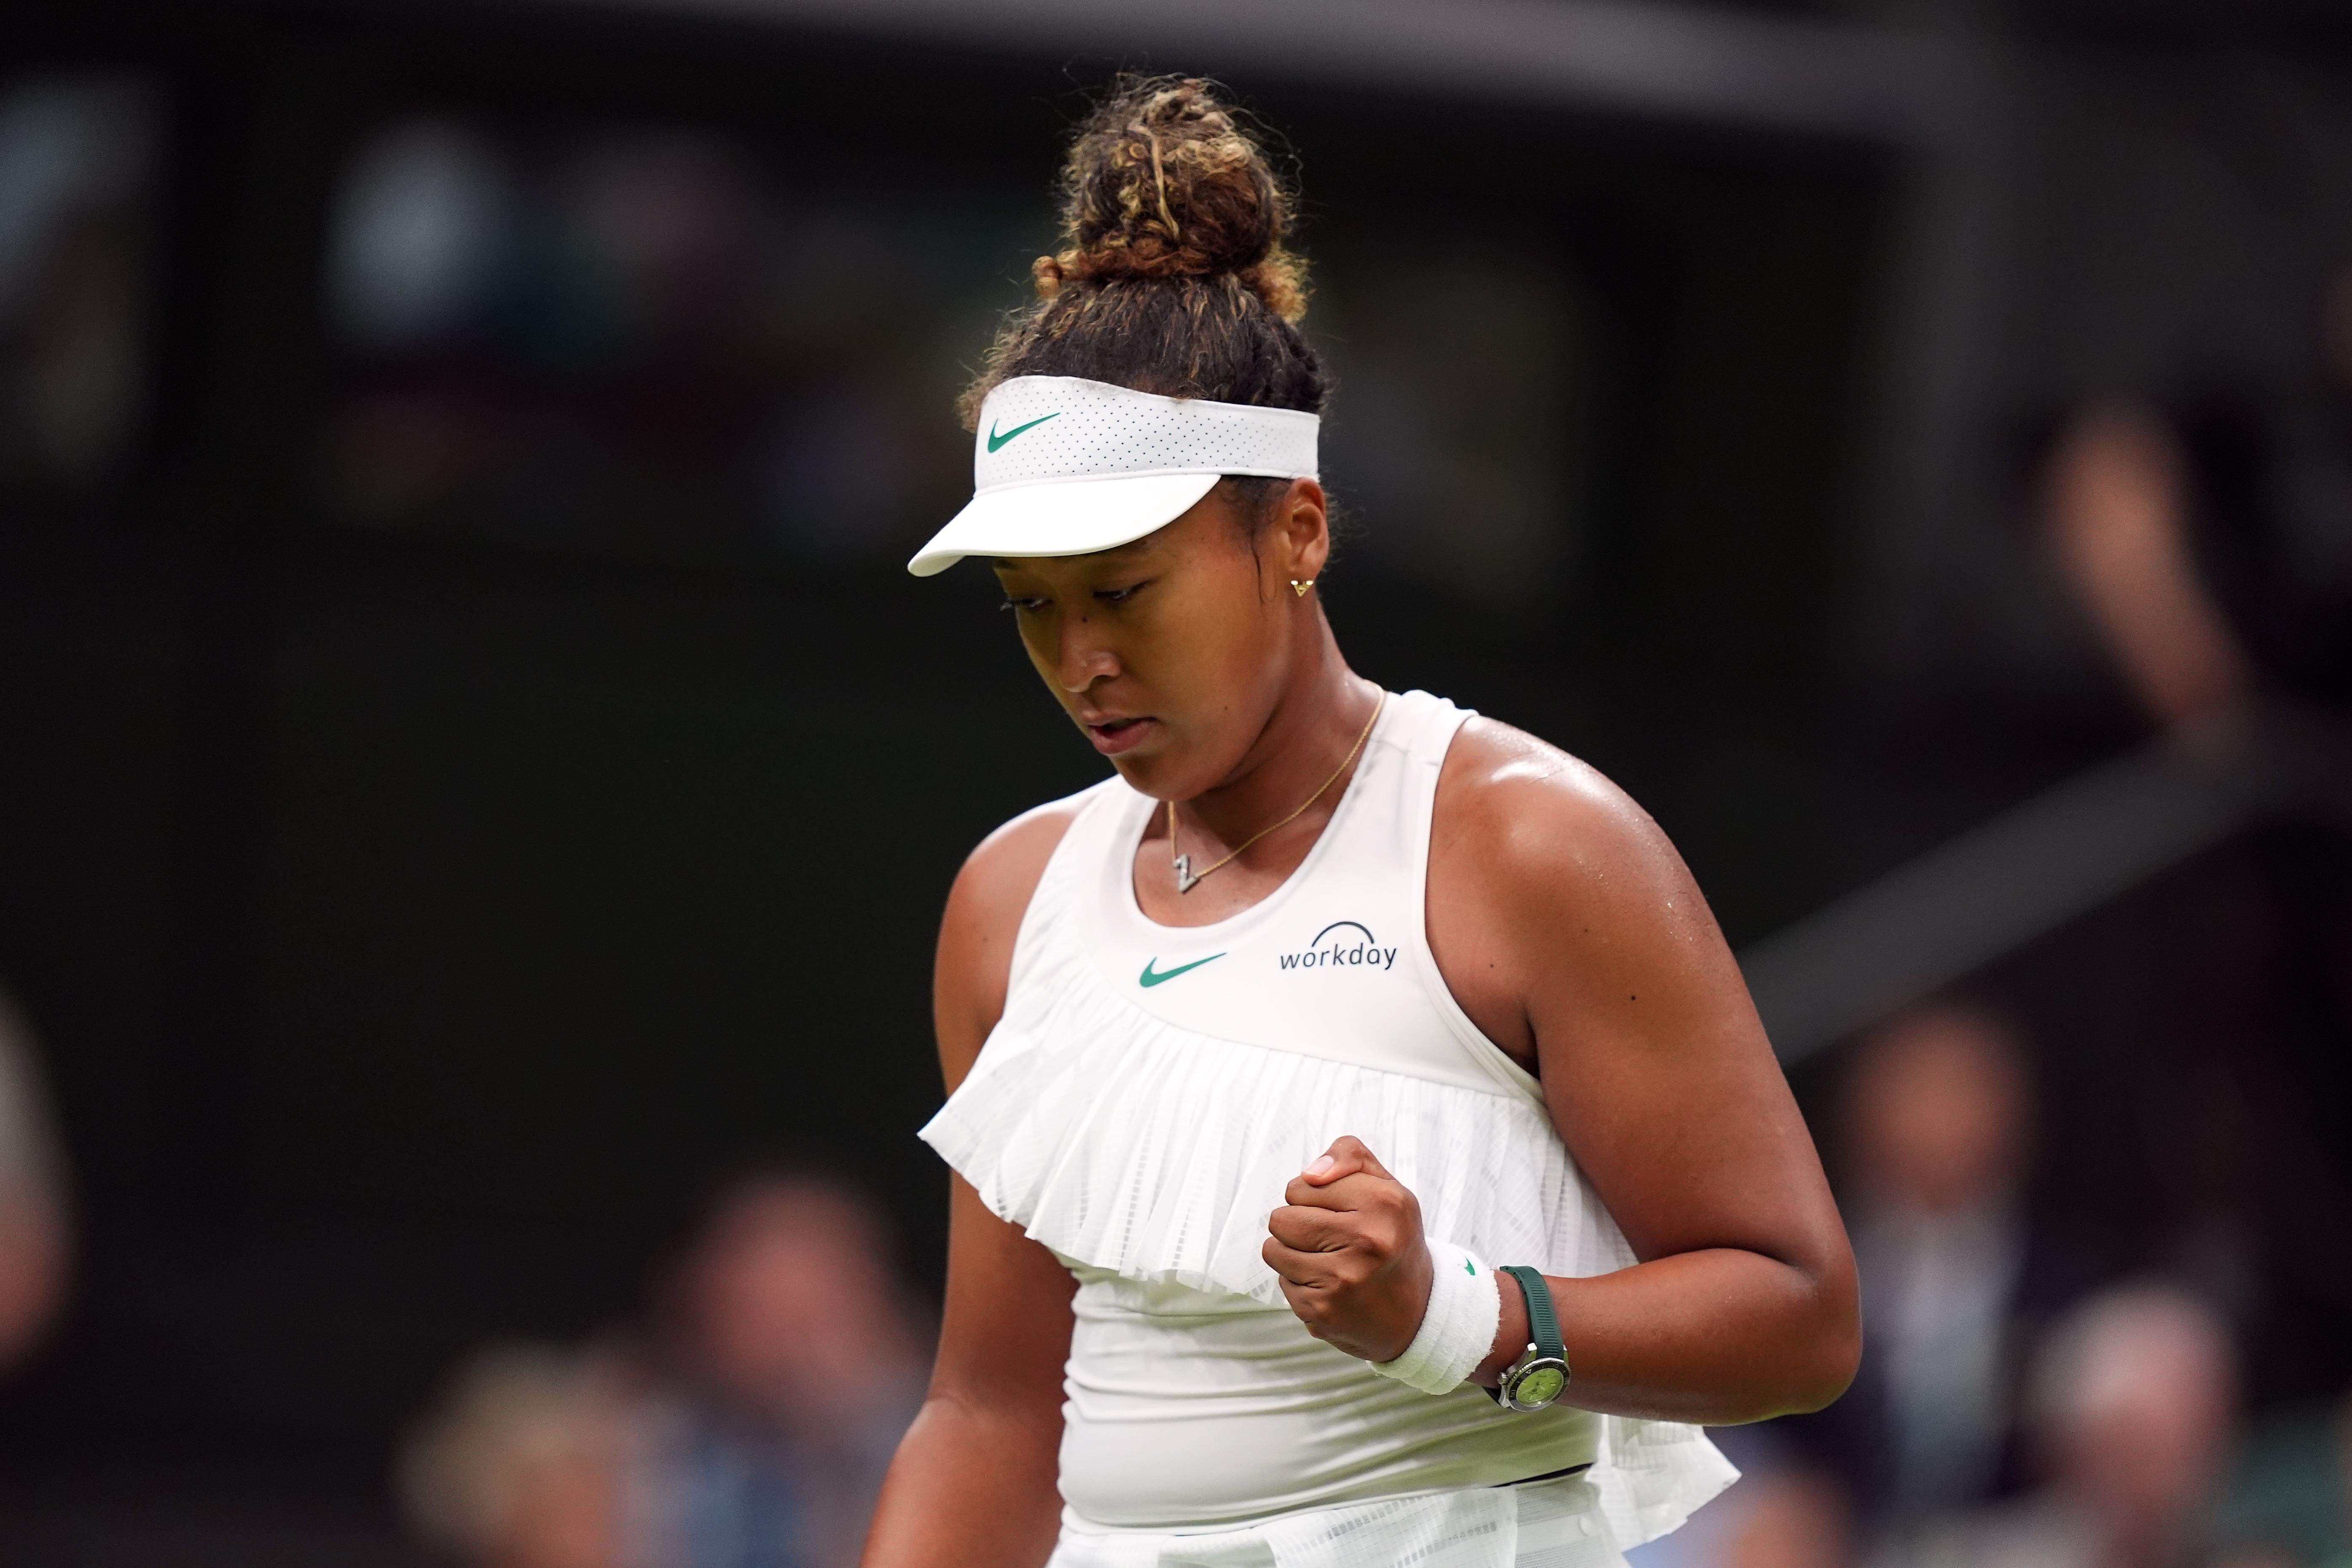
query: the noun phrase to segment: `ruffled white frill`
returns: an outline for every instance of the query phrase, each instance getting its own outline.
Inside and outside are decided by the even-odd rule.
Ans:
[[[1541,1109],[1522,1096],[1475,1089],[1190,1032],[1150,1016],[1108,986],[1084,955],[1072,954],[1013,989],[1043,1016],[1003,1020],[971,1073],[921,1135],[975,1187],[991,1210],[1069,1258],[1130,1277],[1250,1296],[1271,1307],[1284,1304],[1277,1279],[1261,1258],[1268,1215],[1295,1175],[1341,1134],[1355,1134],[1419,1199],[1425,1230],[1499,1262],[1534,1261],[1556,1274],[1591,1275],[1633,1262],[1614,1225],[1588,1192]]]
[[[1498,1084],[1493,1092],[1191,1032],[1150,1016],[1107,983],[1076,942],[1035,940],[1067,910],[1071,879],[1049,874],[1036,891],[1017,947],[1008,1009],[967,1079],[919,1134],[974,1187],[991,1211],[1068,1258],[1140,1280],[1163,1280],[1283,1305],[1278,1280],[1261,1257],[1268,1216],[1292,1177],[1340,1134],[1358,1136],[1419,1200],[1425,1230],[1498,1263],[1531,1262],[1554,1276],[1586,1277],[1628,1267],[1635,1260],[1613,1220],[1590,1191],[1539,1104]],[[1738,1476],[1696,1426],[1609,1417],[1592,1474],[1615,1539],[1627,1546],[1667,1532]]]

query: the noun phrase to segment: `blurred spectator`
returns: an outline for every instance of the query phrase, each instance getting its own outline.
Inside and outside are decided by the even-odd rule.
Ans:
[[[845,1568],[856,1562],[885,1468],[922,1394],[924,1342],[916,1316],[892,1275],[887,1226],[869,1199],[830,1181],[771,1173],[743,1181],[725,1193],[659,1289],[655,1336],[643,1347],[571,1357],[545,1351],[492,1352],[461,1373],[444,1409],[410,1446],[403,1488],[421,1528],[486,1568]]]
[[[0,1369],[14,1363],[36,1342],[54,1316],[63,1295],[68,1260],[68,1226],[60,1165],[33,1058],[30,1033],[5,993],[0,993]]]
[[[857,1561],[874,1500],[894,1448],[919,1403],[926,1369],[919,1325],[891,1272],[888,1228],[877,1207],[862,1195],[823,1179],[768,1175],[746,1180],[722,1197],[669,1283],[667,1305],[673,1366],[669,1390],[648,1410],[644,1457],[652,1535],[667,1547],[657,1561],[688,1568],[845,1568]]]
[[[2043,1486],[2026,1498],[1937,1521],[1889,1550],[1888,1558],[1923,1568],[2179,1568],[2206,1555],[2200,1531],[2229,1454],[2238,1399],[2235,1350],[2220,1318],[2199,1300],[2168,1288],[2138,1287],[2107,1292],[2084,1304],[2053,1329],[2040,1349],[2028,1393],[2027,1422]]]
[[[2006,1422],[2004,1366],[2010,1315],[2026,1245],[2017,1202],[2028,1136],[2028,1093],[2015,1044],[2006,1026],[1989,1013],[1948,1002],[1899,1017],[1873,1037],[1850,1081],[1846,1115],[1855,1167],[1852,1205],[1885,1448],[1885,1503],[1907,1517],[1979,1496],[1993,1476]]]
[[[2287,698],[2300,731],[2352,755],[2352,285],[2339,283],[2328,346],[2335,381],[2268,394],[2203,395],[2165,407],[2109,407],[2084,412],[2059,439],[2045,475],[2046,521],[2060,567],[2145,714],[2161,726],[2202,728],[2221,762],[2259,763],[2264,716]],[[2332,1398],[2352,1377],[2352,1269],[2342,1238],[2352,1232],[2352,800],[2342,795],[2256,827],[2238,847],[2250,903],[2228,933],[2247,952],[2221,1016],[2235,1037],[2215,1056],[2256,1140],[2196,1133],[2227,1155],[2193,1200],[2208,1209],[2189,1244],[2248,1325],[2251,1379],[2262,1403]]]
[[[1815,1468],[1802,1468],[1767,1473],[1752,1479],[1753,1489],[1728,1539],[1724,1568],[1845,1568],[1854,1560],[1851,1513],[1844,1489],[1832,1478]]]
[[[2259,1425],[2248,1440],[2212,1531],[2219,1568],[2352,1568],[2352,1397],[2346,1397],[2330,1409],[2289,1411]]]
[[[866,201],[815,189],[751,139],[703,125],[547,118],[526,127],[433,116],[390,120],[359,140],[338,178],[325,258],[333,359],[321,453],[329,514],[352,526],[675,553],[793,550],[835,559],[893,558],[963,481],[969,445],[938,416],[994,278],[961,266],[971,246],[1024,231],[1026,212],[976,213],[967,202]]]
[[[1788,1440],[1786,1422],[1717,1430],[1713,1438],[1741,1472],[1739,1482],[1676,1531],[1625,1552],[1632,1568],[1851,1568],[1857,1559],[1856,1521],[1851,1493],[1842,1480]]]
[[[2020,1198],[2031,1146],[2031,1096],[2018,1045],[2006,1021],[1978,1005],[1943,1000],[1896,1016],[1867,1037],[1847,1075],[1837,1145],[1845,1172],[1842,1199],[1853,1230],[1864,1295],[1865,1358],[1852,1391],[1822,1415],[1779,1423],[1785,1436],[1846,1482],[1858,1510],[1872,1526],[1894,1526],[1986,1496],[1998,1476],[2010,1430],[2012,1344],[2018,1315],[2077,1292],[2085,1259],[2030,1232]]]
[[[460,1372],[442,1408],[414,1436],[401,1459],[400,1488],[412,1516],[428,1537],[483,1568],[627,1568],[624,1511],[625,1405],[585,1360],[547,1347],[512,1346],[484,1352]]]
[[[87,490],[118,468],[142,395],[142,353],[157,117],[152,92],[137,79],[107,75],[18,78],[0,85],[0,483],[36,489]]]

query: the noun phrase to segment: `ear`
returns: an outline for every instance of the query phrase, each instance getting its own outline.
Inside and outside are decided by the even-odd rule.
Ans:
[[[1284,578],[1304,582],[1318,578],[1328,558],[1330,546],[1326,495],[1318,479],[1297,479],[1276,502],[1276,516],[1268,531],[1269,556]]]

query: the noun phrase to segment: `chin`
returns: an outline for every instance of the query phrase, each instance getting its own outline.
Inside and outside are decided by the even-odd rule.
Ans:
[[[1159,795],[1160,791],[1153,786],[1163,772],[1159,757],[1130,752],[1111,757],[1107,759],[1121,777],[1141,794]]]
[[[1214,775],[1202,779],[1198,758],[1182,747],[1171,745],[1164,734],[1133,751],[1106,759],[1134,789],[1159,799],[1188,799],[1214,784]]]

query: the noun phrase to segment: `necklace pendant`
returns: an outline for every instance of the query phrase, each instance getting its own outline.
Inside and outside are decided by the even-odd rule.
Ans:
[[[1177,883],[1177,889],[1180,895],[1187,893],[1202,879],[1191,873],[1189,854],[1173,856],[1171,862]]]

